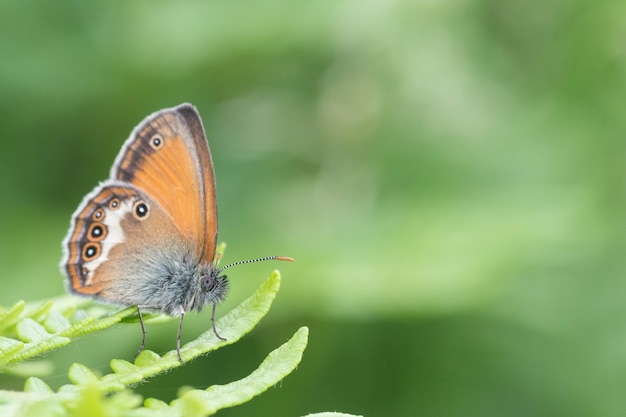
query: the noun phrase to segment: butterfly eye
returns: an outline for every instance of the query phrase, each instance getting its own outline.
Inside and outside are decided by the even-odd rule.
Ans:
[[[115,210],[119,208],[120,206],[120,202],[119,198],[116,197],[112,199],[111,200],[109,203],[109,208],[113,210]]]
[[[100,252],[100,245],[96,243],[91,243],[83,248],[83,260],[88,261],[89,261],[99,256]]]
[[[163,137],[157,133],[150,138],[150,146],[155,150],[159,148],[163,145]]]
[[[92,219],[96,221],[101,220],[105,217],[105,213],[103,209],[102,208],[98,208],[92,215]]]
[[[212,276],[209,275],[202,278],[201,283],[200,283],[202,291],[207,292],[211,291],[215,285],[215,281]]]
[[[145,202],[141,201],[136,201],[133,207],[133,215],[139,220],[145,220],[147,217],[149,213],[148,207]]]
[[[88,233],[89,237],[93,240],[95,241],[99,241],[103,239],[106,235],[106,227],[103,225],[99,223],[93,223],[89,228]]]

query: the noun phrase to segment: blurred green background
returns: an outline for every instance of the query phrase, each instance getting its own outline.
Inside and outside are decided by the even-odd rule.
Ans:
[[[228,243],[225,262],[274,254],[295,256],[295,264],[265,263],[238,267],[229,272],[233,289],[220,315],[241,301],[277,266],[283,272],[283,287],[269,316],[244,340],[138,387],[142,394],[170,401],[183,383],[200,387],[242,378],[301,325],[311,327],[310,343],[300,367],[280,385],[244,406],[220,413],[225,416],[261,415],[298,416],[316,411],[335,410],[371,416],[622,416],[626,415],[625,188],[626,3],[619,1],[446,0],[208,1],[57,2],[8,0],[0,3],[0,218],[1,306],[63,294],[63,281],[57,266],[70,216],[85,193],[107,177],[110,165],[131,129],[150,112],[184,102],[196,104],[204,120],[217,174],[221,240]],[[123,325],[81,340],[50,355],[58,367],[45,381],[56,387],[66,382],[67,365],[76,360],[107,373],[109,357],[132,358],[140,340],[139,326]],[[162,353],[175,347],[176,321],[148,327],[148,348]],[[209,313],[187,317],[183,338],[189,340],[209,327]],[[1,386],[20,389],[22,380],[1,375]]]

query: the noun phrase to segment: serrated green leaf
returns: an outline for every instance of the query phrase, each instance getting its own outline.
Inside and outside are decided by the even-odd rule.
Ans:
[[[135,359],[135,364],[138,367],[146,367],[154,365],[163,358],[156,353],[150,350],[146,349],[141,352]]]
[[[48,332],[53,334],[62,332],[70,328],[72,325],[69,319],[60,312],[58,311],[52,311],[46,318],[43,323],[43,325]]]
[[[194,389],[172,403],[173,409],[181,409],[183,415],[187,415],[191,403],[194,407],[199,402],[205,405],[203,412],[207,415],[213,414],[219,410],[241,404],[248,401],[273,386],[294,370],[300,361],[308,340],[308,328],[302,326],[290,340],[269,354],[259,367],[247,377],[229,384],[212,386],[203,391]]]
[[[163,401],[157,399],[151,398],[145,399],[144,406],[147,408],[155,410],[165,410],[169,409],[169,407],[167,403]]]
[[[25,301],[21,300],[15,304],[8,309],[0,311],[0,332],[2,332],[8,328],[15,324],[22,312],[23,312],[26,305]]]
[[[35,307],[26,306],[22,301],[17,303],[9,309],[5,309],[0,315],[5,320],[0,323],[0,328],[9,329],[15,332],[15,337],[0,336],[0,370],[11,364],[29,359],[70,343],[72,338],[91,332],[104,329],[117,323],[136,312],[136,308],[130,308],[110,314],[106,308],[98,307],[88,307],[90,311],[94,311],[105,316],[99,319],[85,311],[77,308],[87,303],[82,299],[67,296],[39,304]]]
[[[40,305],[31,309],[27,304],[25,311],[27,316],[36,321],[40,320],[48,314],[53,305],[53,301],[49,300]]]
[[[11,339],[5,338],[0,338],[0,369],[3,369],[7,364],[11,363],[12,359],[17,355],[24,349],[25,345],[23,342]]]
[[[83,385],[85,386],[91,383],[97,383],[98,378],[90,369],[83,365],[78,363],[75,363],[70,366],[68,374],[69,379],[76,385]]]
[[[23,342],[13,339],[4,337],[0,337],[0,355],[6,355],[13,352],[21,350],[25,344]]]
[[[20,340],[28,343],[30,342],[41,341],[47,339],[50,335],[43,326],[39,324],[31,318],[26,318],[17,323],[17,334]]]
[[[172,402],[170,406],[165,406],[162,402],[152,399],[146,400],[146,408],[131,411],[128,415],[133,417],[154,416],[147,412],[147,408],[163,412],[167,410],[167,416],[175,417],[198,416],[206,416],[214,414],[221,409],[241,404],[246,402],[270,388],[287,376],[298,366],[307,343],[309,331],[307,327],[301,327],[289,341],[270,353],[256,370],[246,377],[226,385],[215,385],[203,390],[194,389],[187,392]]]
[[[302,326],[290,340],[269,354],[259,367],[247,377],[229,384],[212,386],[204,390],[192,389],[183,393],[169,405],[154,399],[146,399],[145,407],[128,412],[128,417],[149,417],[164,416],[171,417],[206,416],[211,415],[221,409],[234,406],[248,401],[273,386],[294,370],[300,361],[308,339],[308,328]]]
[[[95,317],[91,316],[86,316],[80,320],[75,322],[70,327],[63,330],[58,334],[68,337],[75,337],[89,332],[88,327],[91,324],[96,321]]]
[[[54,336],[44,340],[32,343],[28,343],[24,345],[24,348],[5,358],[3,357],[0,358],[0,369],[8,364],[26,360],[40,355],[52,350],[70,343],[71,340],[68,338]]]
[[[24,392],[39,393],[52,394],[53,390],[42,380],[36,377],[31,377],[26,380],[24,388]]]
[[[120,322],[124,318],[137,313],[137,307],[129,307],[109,316],[105,317],[99,319],[94,321],[90,324],[80,328],[81,329],[74,334],[76,335],[80,335],[95,331],[102,330]]]
[[[113,371],[118,374],[135,372],[137,367],[137,366],[127,361],[118,359],[114,359],[110,362],[110,366]]]

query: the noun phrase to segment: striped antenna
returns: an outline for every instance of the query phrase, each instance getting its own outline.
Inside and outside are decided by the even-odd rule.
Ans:
[[[219,269],[218,268],[218,273],[230,267],[238,265],[257,262],[271,260],[276,260],[294,262],[294,259],[290,257],[280,256],[267,256],[269,257],[265,257],[251,260],[239,261],[229,264]]]

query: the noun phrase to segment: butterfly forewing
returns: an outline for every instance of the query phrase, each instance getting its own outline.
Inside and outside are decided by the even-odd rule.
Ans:
[[[175,108],[163,110],[148,117],[135,129],[123,147],[111,171],[111,178],[129,183],[151,196],[159,203],[181,233],[192,244],[196,259],[211,262],[215,253],[217,230],[217,220],[214,173],[212,161],[202,123],[198,114],[192,105],[182,105]]]
[[[176,108],[178,112],[184,119],[190,132],[190,139],[194,142],[199,160],[200,164],[200,175],[202,179],[202,186],[204,190],[203,196],[205,205],[205,213],[204,217],[205,225],[205,241],[203,257],[207,262],[212,262],[215,255],[215,251],[217,240],[218,225],[217,212],[217,201],[214,171],[213,163],[204,128],[200,117],[196,109],[190,105],[182,105]]]

